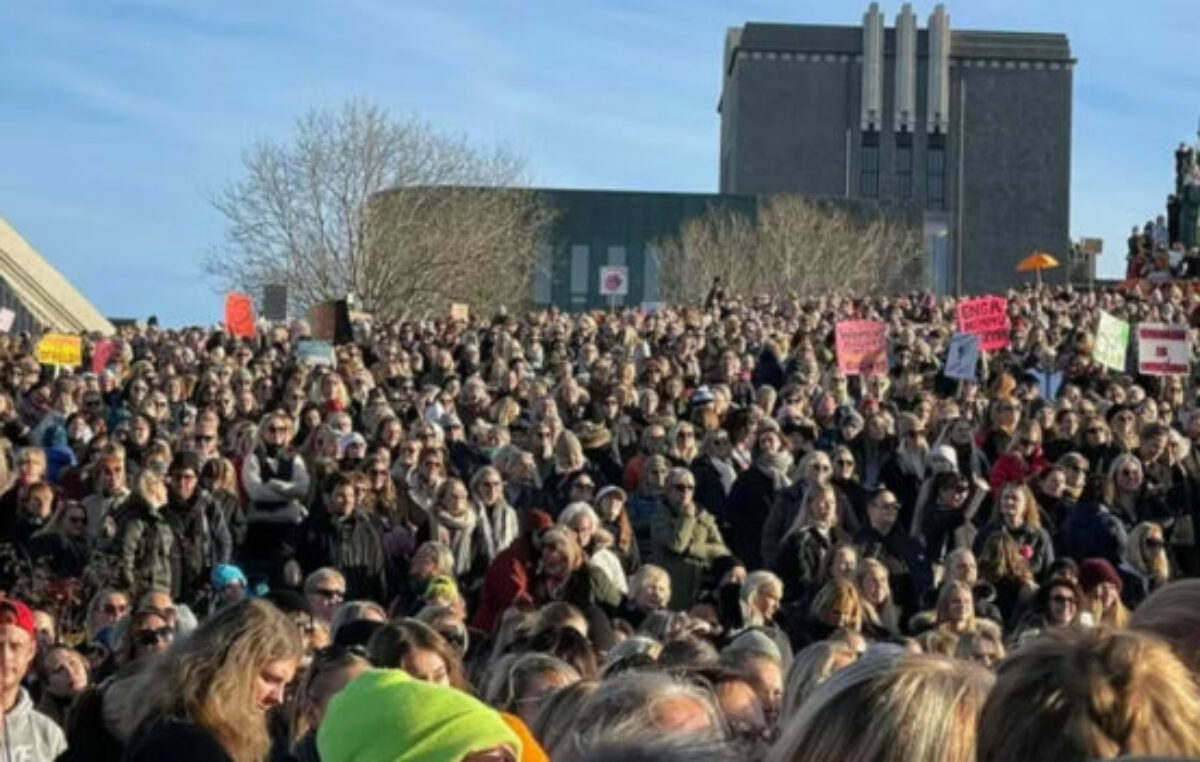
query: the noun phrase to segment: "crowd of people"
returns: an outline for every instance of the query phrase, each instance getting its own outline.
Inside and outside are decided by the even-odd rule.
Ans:
[[[1113,372],[1092,359],[1098,315],[1192,326],[1200,312],[1200,296],[1171,283],[1130,291],[1039,287],[1007,294],[1011,346],[982,355],[973,381],[942,373],[957,302],[929,295],[771,299],[712,294],[703,307],[587,314],[536,313],[356,326],[354,341],[336,345],[333,365],[300,360],[294,348],[311,330],[303,321],[263,327],[253,340],[202,329],[125,328],[106,364],[92,366],[90,337],[81,368],[39,366],[32,336],[0,336],[0,760],[486,761],[557,760],[1081,760],[1133,755],[1200,755],[1200,448],[1200,416],[1193,377]],[[845,319],[878,319],[888,326],[888,372],[848,377],[836,362],[834,325]]]

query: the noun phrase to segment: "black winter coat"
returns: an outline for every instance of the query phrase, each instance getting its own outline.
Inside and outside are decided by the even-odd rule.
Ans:
[[[367,599],[382,603],[387,603],[386,565],[381,539],[369,517],[362,510],[356,509],[342,520],[327,512],[313,514],[298,527],[295,544],[297,561],[306,574],[325,566],[335,567],[345,576],[347,587],[347,599]]]
[[[852,537],[838,527],[834,527],[825,535],[812,525],[791,534],[783,542],[775,570],[783,582],[785,600],[790,601],[811,598],[821,580],[821,571],[826,558],[833,549],[840,545],[850,544]]]

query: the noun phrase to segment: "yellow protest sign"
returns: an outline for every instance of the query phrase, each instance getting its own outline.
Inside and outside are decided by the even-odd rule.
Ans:
[[[39,342],[36,349],[36,357],[39,363],[49,365],[76,366],[82,364],[82,339],[78,336],[63,334],[46,334]]]

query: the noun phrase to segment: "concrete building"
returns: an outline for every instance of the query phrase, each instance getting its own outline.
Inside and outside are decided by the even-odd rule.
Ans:
[[[38,331],[45,330],[71,333],[94,332],[113,334],[113,325],[89,302],[14,229],[0,217],[0,308],[10,309],[16,314],[10,331]]]
[[[939,4],[921,30],[910,4],[905,4],[889,29],[876,2],[871,4],[860,27],[749,23],[726,32],[721,99],[720,191],[725,194],[762,195],[781,193],[877,200],[881,206],[919,204],[923,209],[929,285],[942,293],[989,291],[1022,281],[1014,271],[1017,262],[1034,250],[1050,251],[1065,262],[1070,248],[1069,217],[1073,58],[1067,38],[1060,34],[951,30],[949,17]],[[1064,268],[1046,273],[1048,281],[1066,277]]]

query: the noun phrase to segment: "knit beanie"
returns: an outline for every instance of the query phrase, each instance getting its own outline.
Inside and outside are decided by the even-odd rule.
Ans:
[[[501,746],[511,747],[518,759],[524,759],[521,739],[495,710],[461,691],[414,679],[401,670],[373,669],[360,675],[332,700],[318,731],[317,746],[322,762],[459,762],[468,755]]]

